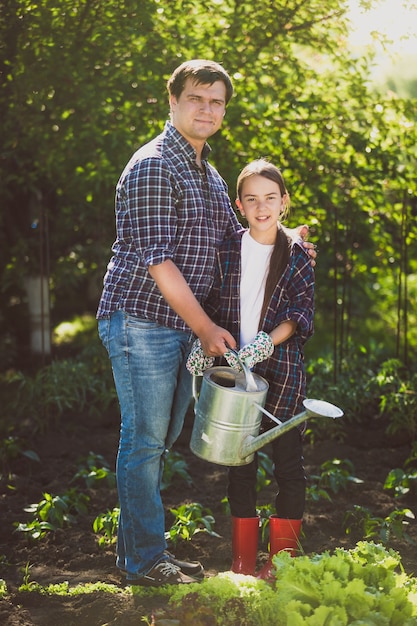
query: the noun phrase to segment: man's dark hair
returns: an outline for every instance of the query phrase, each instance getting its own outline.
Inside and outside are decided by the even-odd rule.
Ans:
[[[221,81],[225,84],[226,90],[226,104],[229,102],[233,94],[233,87],[232,82],[228,74],[221,65],[213,61],[201,59],[196,59],[185,62],[175,69],[167,83],[169,94],[175,96],[178,100],[183,90],[187,79],[190,77],[195,84],[212,85],[214,82]]]

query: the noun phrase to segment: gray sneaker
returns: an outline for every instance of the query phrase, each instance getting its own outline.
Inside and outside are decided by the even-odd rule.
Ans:
[[[170,562],[181,570],[181,572],[187,576],[192,578],[196,581],[200,581],[204,579],[204,569],[200,562],[196,561],[191,561],[189,562],[180,560],[175,558],[173,554],[166,550],[164,555],[167,555]]]
[[[126,577],[126,583],[129,585],[152,586],[158,586],[178,584],[187,584],[195,582],[195,580],[185,575],[181,572],[180,568],[169,561],[160,561],[145,575],[135,578]]]

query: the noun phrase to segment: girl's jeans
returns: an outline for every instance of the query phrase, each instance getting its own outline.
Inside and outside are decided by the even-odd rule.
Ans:
[[[121,426],[116,471],[120,510],[117,546],[117,565],[132,577],[144,575],[159,561],[163,559],[166,547],[164,510],[160,492],[160,486],[165,453],[173,444],[180,434],[191,397],[191,377],[185,366],[189,345],[189,333],[170,329],[148,320],[138,318],[118,310],[107,319],[101,319],[98,323],[99,335],[110,357],[121,414]]]

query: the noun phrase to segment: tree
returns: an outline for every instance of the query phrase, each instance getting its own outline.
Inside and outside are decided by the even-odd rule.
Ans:
[[[113,212],[114,184],[133,149],[159,132],[168,113],[165,83],[172,70],[186,58],[205,57],[221,61],[233,77],[237,94],[229,105],[223,130],[212,141],[214,162],[230,185],[232,200],[237,173],[250,158],[266,156],[281,166],[293,199],[292,224],[309,221],[312,238],[320,244],[320,259],[317,271],[316,337],[312,349],[332,349],[336,361],[341,360],[352,342],[368,345],[386,342],[390,351],[416,344],[413,304],[415,300],[416,236],[414,224],[416,189],[415,172],[416,157],[415,102],[377,93],[368,87],[368,59],[353,59],[347,46],[346,4],[341,0],[313,0],[307,3],[271,1],[258,5],[246,0],[147,0],[140,2],[120,0],[105,6],[98,0],[18,2],[6,1],[1,11],[3,84],[0,93],[4,140],[0,169],[2,214],[1,253],[4,297],[1,309],[4,320],[16,319],[22,277],[44,258],[50,279],[54,321],[84,309],[94,311],[102,277],[114,235]]]

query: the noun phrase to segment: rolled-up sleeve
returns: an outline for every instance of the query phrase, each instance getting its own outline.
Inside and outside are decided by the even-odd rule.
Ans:
[[[174,257],[176,244],[177,224],[177,214],[175,208],[176,203],[173,192],[173,186],[170,180],[170,174],[161,159],[151,158],[136,163],[124,180],[124,189],[126,196],[126,208],[129,219],[127,226],[130,232],[125,234],[131,237],[135,250],[145,266],[156,265]]]
[[[297,326],[296,334],[300,336],[303,340],[307,340],[313,333],[314,327],[314,284],[315,280],[314,273],[308,253],[298,244],[294,244],[292,249],[291,260],[285,280],[286,284],[285,294],[281,303],[275,322],[276,325],[289,320],[296,322]]]

